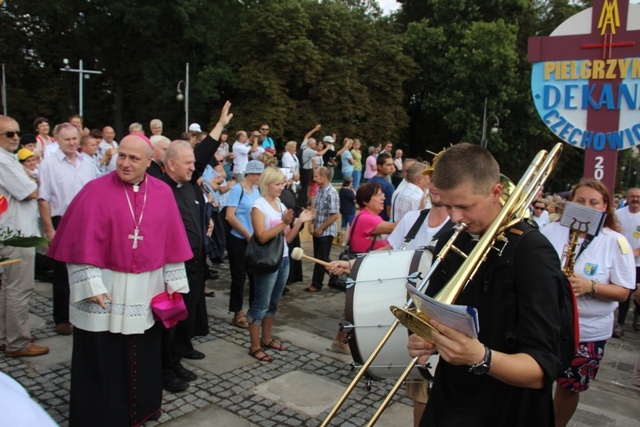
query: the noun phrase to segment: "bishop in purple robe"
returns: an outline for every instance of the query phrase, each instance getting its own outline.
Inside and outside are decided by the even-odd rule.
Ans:
[[[193,256],[172,191],[166,184],[146,174],[151,158],[151,146],[147,138],[140,134],[131,134],[123,139],[119,147],[116,171],[88,183],[76,196],[62,219],[48,253],[54,259],[67,263],[70,283],[70,321],[74,327],[71,379],[70,426],[136,426],[160,415],[162,397],[160,346],[160,323],[154,321],[150,300],[159,293],[189,292],[184,263]]]

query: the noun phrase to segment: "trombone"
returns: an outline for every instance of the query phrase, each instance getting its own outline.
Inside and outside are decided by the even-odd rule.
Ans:
[[[539,188],[543,185],[555,167],[562,151],[562,143],[557,143],[551,151],[541,150],[535,157],[521,178],[517,186],[513,187],[499,214],[482,236],[470,254],[465,254],[453,245],[457,237],[466,228],[466,224],[459,224],[453,235],[441,250],[426,276],[421,282],[418,289],[422,291],[426,286],[430,277],[451,249],[466,259],[458,270],[441,291],[435,296],[435,300],[448,304],[453,303],[464,288],[473,278],[490,251],[498,241],[507,243],[503,233],[516,224],[529,216],[529,206],[535,198]],[[432,342],[431,333],[432,326],[414,309],[410,309],[413,300],[409,299],[404,308],[390,307],[397,319],[390,327],[356,376],[322,423],[322,427],[328,426],[331,420],[337,413],[373,361],[400,323],[424,339]],[[373,426],[417,362],[418,358],[413,358],[382,403],[367,426]]]

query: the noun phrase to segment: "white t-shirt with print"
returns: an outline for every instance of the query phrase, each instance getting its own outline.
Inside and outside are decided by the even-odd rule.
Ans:
[[[621,227],[622,234],[626,237],[630,244],[632,249],[636,249],[640,247],[640,212],[634,214],[629,211],[628,206],[615,210],[615,215]],[[635,258],[635,265],[640,267],[640,256]]]
[[[635,289],[635,262],[628,242],[623,235],[608,228],[603,228],[599,235],[593,239],[586,249],[577,257],[574,268],[575,274],[602,284],[613,284],[630,289]],[[605,301],[595,298],[589,299],[585,296],[577,297],[581,342],[591,342],[605,340],[611,337],[614,318],[614,310],[618,307],[618,302],[612,301]],[[569,228],[563,226],[557,221],[549,224],[540,230],[550,241],[561,259],[565,246],[569,240]],[[580,238],[576,250],[577,254],[584,239]]]
[[[388,236],[387,240],[393,249],[400,249],[406,235],[407,235],[418,218],[420,214],[420,210],[408,211],[397,224],[392,233]],[[448,220],[448,216],[438,227],[428,227],[429,214],[425,219],[424,223],[417,233],[415,238],[409,242],[405,250],[414,250],[419,248],[428,246],[434,236]]]
[[[259,197],[253,204],[253,209],[257,209],[261,211],[265,218],[265,229],[270,229],[280,224],[283,220],[283,214],[286,210],[286,208],[282,203],[278,202],[280,211],[275,210],[267,200],[263,197]],[[288,246],[285,238],[284,241],[284,257],[288,257]]]

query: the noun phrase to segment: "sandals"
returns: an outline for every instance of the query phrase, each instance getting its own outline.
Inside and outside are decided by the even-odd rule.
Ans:
[[[258,348],[257,350],[253,351],[249,350],[249,355],[262,362],[269,362],[273,361],[273,357],[270,356],[266,354],[262,348]],[[262,356],[258,355],[262,354]]]
[[[242,311],[238,311],[234,316],[231,323],[235,326],[239,328],[247,329],[249,326],[246,316]]]
[[[275,350],[282,351],[286,350],[287,348],[283,346],[282,342],[281,342],[277,340],[273,339],[267,344],[261,341],[260,342],[260,343],[263,348],[267,348]]]
[[[320,291],[320,289],[316,288],[316,287],[312,285],[306,288],[305,287],[305,292],[315,293]]]
[[[205,297],[215,297],[215,291],[210,291],[212,290],[205,289],[204,294]]]

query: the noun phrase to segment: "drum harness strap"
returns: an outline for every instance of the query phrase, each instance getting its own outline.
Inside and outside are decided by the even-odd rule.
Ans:
[[[408,244],[415,238],[418,232],[422,226],[425,222],[430,210],[428,207],[427,209],[423,209],[413,225],[405,237],[403,243],[399,249],[405,249]],[[443,233],[453,227],[455,224],[449,219],[432,238],[429,247],[433,247],[435,242],[438,240]]]

